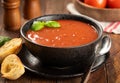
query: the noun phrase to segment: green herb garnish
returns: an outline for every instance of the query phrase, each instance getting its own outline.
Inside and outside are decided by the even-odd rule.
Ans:
[[[44,22],[38,21],[34,21],[31,27],[32,30],[37,31],[42,29],[43,27],[44,29],[44,24],[45,26]]]
[[[46,21],[45,24],[45,26],[49,27],[56,28],[60,27],[60,24],[56,21]]]
[[[4,43],[5,43],[11,39],[11,38],[4,36],[0,36],[0,46],[4,45]]]
[[[34,21],[31,27],[32,30],[37,31],[43,29],[45,26],[49,28],[59,28],[60,26],[59,22],[55,21],[44,21],[46,22],[40,21]]]

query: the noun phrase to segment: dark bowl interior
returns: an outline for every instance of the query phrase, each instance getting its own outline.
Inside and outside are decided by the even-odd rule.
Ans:
[[[93,61],[95,56],[94,53],[96,44],[99,42],[102,36],[103,32],[101,25],[95,20],[89,17],[85,16],[81,15],[83,16],[72,15],[68,14],[54,14],[50,15],[47,15],[36,18],[33,19],[29,21],[22,26],[20,31],[22,39],[23,38],[25,42],[25,44],[28,49],[34,56],[39,58],[42,63],[49,66],[62,67],[71,66],[79,63],[79,65],[80,63],[83,69],[87,66],[89,66],[92,61]],[[42,21],[55,20],[61,20],[59,19],[75,20],[84,22],[93,26],[94,26],[98,33],[98,38],[92,42],[91,42],[88,44],[82,45],[80,46],[60,48],[58,47],[51,47],[47,46],[39,45],[35,43],[34,43],[26,37],[26,33],[29,29],[33,22],[33,21],[38,20]]]

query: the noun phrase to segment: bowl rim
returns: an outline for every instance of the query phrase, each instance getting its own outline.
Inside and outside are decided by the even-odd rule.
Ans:
[[[100,40],[98,39],[101,39],[103,35],[103,29],[100,23],[96,20],[88,16],[84,15],[79,15],[65,14],[47,14],[49,15],[45,15],[34,18],[30,20],[29,20],[22,25],[20,29],[20,34],[23,38],[29,42],[38,46],[46,47],[51,48],[65,48],[63,49],[70,48],[77,48],[87,46],[92,44],[98,41]],[[81,17],[87,20],[92,22],[98,26],[100,31],[100,33],[99,33],[97,38],[91,42],[90,42],[86,44],[75,46],[69,46],[61,47],[57,46],[53,47],[55,46],[50,46],[39,44],[36,43],[32,41],[24,35],[24,31],[22,30],[24,30],[24,26],[28,24],[30,22],[32,22],[40,18],[50,16],[64,16],[64,15],[73,17],[77,17],[80,18]],[[96,30],[97,30],[97,29],[96,28]]]
[[[116,11],[120,10],[120,8],[99,8],[86,4],[80,0],[76,0],[78,3],[89,8],[99,10],[110,11],[113,10],[111,11]]]

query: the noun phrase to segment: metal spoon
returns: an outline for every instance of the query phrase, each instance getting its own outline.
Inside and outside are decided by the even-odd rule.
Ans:
[[[92,65],[93,66],[95,61],[98,56],[101,56],[107,53],[107,51],[108,53],[111,47],[111,38],[107,35],[105,35],[102,40],[101,42],[102,42],[100,47],[100,51],[97,53],[96,54],[95,60],[93,61],[91,65],[85,72],[82,79],[81,83],[87,83],[87,82],[89,79],[90,74],[92,69]]]

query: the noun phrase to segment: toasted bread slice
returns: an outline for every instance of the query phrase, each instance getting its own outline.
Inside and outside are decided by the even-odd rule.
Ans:
[[[16,80],[17,79],[22,75],[24,74],[25,70],[25,69],[21,61],[17,55],[15,54],[10,54],[12,55],[8,55],[3,61],[1,65],[1,71],[2,77],[12,80]]]
[[[20,50],[22,46],[22,39],[20,38],[14,38],[4,44],[1,48],[0,46],[0,64],[2,62],[5,57],[11,54],[17,54]]]

